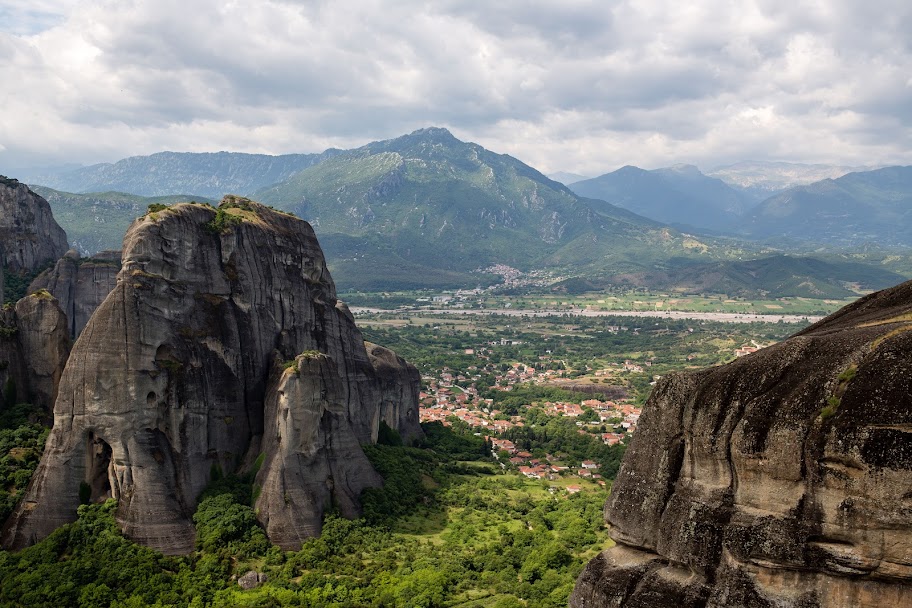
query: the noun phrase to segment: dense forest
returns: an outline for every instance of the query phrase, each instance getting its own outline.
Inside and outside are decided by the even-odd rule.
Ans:
[[[607,494],[592,483],[587,491],[570,496],[559,487],[502,472],[483,437],[433,424],[425,426],[427,438],[416,447],[403,447],[394,432],[384,434],[386,445],[369,446],[365,451],[385,480],[384,488],[365,491],[363,518],[353,522],[330,513],[325,519],[322,536],[305,542],[299,552],[284,552],[269,543],[250,505],[254,494],[251,477],[216,477],[201,496],[195,515],[197,550],[189,556],[167,557],[131,542],[120,534],[115,522],[116,501],[80,506],[77,522],[61,527],[48,538],[18,553],[0,552],[0,604],[7,606],[61,606],[133,608],[149,606],[302,606],[325,607],[360,606],[455,606],[476,607],[563,606],[583,563],[609,542],[602,526],[602,505]],[[23,462],[34,462],[43,431],[28,421],[28,407],[15,407],[4,412],[3,423],[17,427],[3,430],[4,480],[27,476],[32,468],[8,464],[31,449]],[[248,591],[237,580],[250,570],[265,576],[265,582]]]

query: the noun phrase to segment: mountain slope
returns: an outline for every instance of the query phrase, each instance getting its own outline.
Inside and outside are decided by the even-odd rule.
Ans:
[[[627,165],[616,171],[591,179],[573,183],[569,188],[577,194],[613,204],[661,222],[714,230],[726,229],[752,205],[750,197],[736,191],[720,180],[703,175],[697,168],[689,165],[679,165],[672,167],[648,171]]]
[[[579,197],[567,188],[510,156],[495,154],[475,144],[461,142],[444,129],[430,128],[340,154],[302,171],[283,183],[260,190],[253,198],[294,213],[311,222],[331,257],[345,260],[334,265],[333,272],[344,283],[359,271],[355,265],[400,270],[403,263],[413,281],[435,280],[440,272],[457,273],[471,281],[470,272],[499,262],[522,269],[544,266],[580,266],[632,268],[648,267],[659,257],[671,254],[688,255],[684,236],[635,214],[601,202],[598,214],[589,206],[597,203]],[[353,238],[361,252],[352,255]],[[345,250],[335,250],[335,243],[344,244]]]
[[[902,275],[870,265],[850,262],[829,262],[814,258],[775,255],[751,260],[696,263],[690,260],[671,260],[667,270],[631,274],[612,277],[612,282],[685,293],[724,293],[734,297],[775,297],[842,298],[857,296],[855,289],[872,290],[885,288],[907,280]]]
[[[187,153],[165,152],[127,158],[112,164],[108,163],[51,173],[23,176],[24,181],[66,191],[82,193],[109,191],[118,191],[144,196],[161,196],[187,192],[199,196],[218,198],[227,193],[249,194],[267,185],[282,181],[297,172],[335,154],[333,149],[320,154],[293,154],[277,156],[226,152],[208,153]]]
[[[31,189],[47,200],[55,217],[66,230],[70,246],[78,250],[81,255],[91,255],[100,251],[120,249],[125,232],[134,219],[144,214],[150,204],[171,204],[190,201],[216,203],[213,200],[185,195],[178,195],[155,197],[145,197],[117,192],[103,192],[84,194],[57,191],[46,187],[36,186]]]
[[[757,238],[783,237],[806,241],[847,246],[857,246],[867,243],[875,243],[881,246],[912,246],[912,166],[892,167],[865,172],[851,173],[837,179],[828,179],[809,185],[792,188],[765,200],[750,212],[740,229],[741,234]]]

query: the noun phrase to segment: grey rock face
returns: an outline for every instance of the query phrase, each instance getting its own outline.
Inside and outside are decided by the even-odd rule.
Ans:
[[[332,457],[353,453],[358,444],[376,441],[382,392],[349,310],[336,301],[335,289],[312,229],[303,221],[243,199],[228,196],[218,211],[204,205],[182,204],[137,219],[124,239],[123,263],[115,288],[98,308],[76,342],[64,372],[54,412],[54,426],[30,489],[4,529],[3,545],[17,549],[75,518],[80,483],[89,484],[92,502],[112,496],[120,500],[117,517],[127,536],[166,553],[186,553],[194,547],[194,533],[190,517],[214,467],[231,473],[260,453],[260,445],[272,447],[273,427],[264,438],[264,419],[276,414],[263,408],[285,403],[268,385],[277,360],[290,361],[302,353],[318,352],[326,357],[319,370],[322,380],[308,380],[310,387],[327,386],[325,410],[332,413],[319,419],[331,434],[316,437],[330,448],[327,457],[314,460],[314,471],[299,462],[291,469],[319,477],[330,468],[333,486],[354,491],[377,482],[376,474],[361,467],[333,469]],[[281,463],[280,449],[292,455],[294,447],[283,445],[266,454],[266,461]],[[272,497],[264,489],[260,499],[284,505],[284,496]],[[289,412],[318,406],[305,400],[302,405],[288,404]],[[292,424],[288,438],[306,431]],[[279,464],[259,472],[283,471]],[[311,449],[299,443],[301,454]]]
[[[0,176],[0,256],[5,262],[7,272],[21,273],[34,271],[46,263],[60,258],[68,249],[66,234],[53,218],[50,207],[46,200],[31,191],[25,184]]]
[[[22,298],[14,307],[0,311],[0,387],[5,387],[9,379],[15,384],[17,402],[29,402],[44,408],[49,418],[57,395],[59,382],[70,351],[70,342],[65,316],[57,301],[43,292]]]
[[[320,534],[322,513],[333,504],[345,517],[357,517],[360,512],[358,497],[364,488],[382,486],[382,480],[368,461],[349,422],[342,383],[336,364],[327,355],[309,352],[298,356],[286,370],[276,365],[267,393],[265,425],[261,448],[264,460],[255,482],[262,490],[255,507],[271,541],[287,550],[299,550],[303,540]]]
[[[381,390],[381,419],[391,428],[399,433],[406,444],[424,436],[420,423],[417,409],[410,405],[418,402],[421,378],[418,369],[389,349],[366,341],[365,347],[380,384]]]
[[[241,576],[238,580],[238,585],[244,589],[247,590],[255,588],[267,581],[268,575],[251,570]]]
[[[578,579],[570,606],[831,607],[912,605],[912,356],[912,282],[866,297],[779,344],[721,367],[665,377],[650,397],[605,509],[616,545],[592,561]]]
[[[80,259],[78,252],[71,249],[50,269],[40,274],[29,286],[29,293],[45,288],[58,300],[67,317],[71,336],[74,340],[83,330],[91,316],[115,286],[121,263],[121,253],[112,251],[102,252],[88,259]]]

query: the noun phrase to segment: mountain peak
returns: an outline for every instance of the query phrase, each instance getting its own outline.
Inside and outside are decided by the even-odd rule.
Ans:
[[[655,170],[659,172],[673,173],[685,177],[701,177],[704,175],[695,165],[679,163],[666,168],[659,169]]]

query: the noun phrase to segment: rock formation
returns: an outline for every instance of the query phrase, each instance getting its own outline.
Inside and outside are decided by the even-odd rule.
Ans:
[[[68,249],[66,234],[54,219],[49,205],[46,200],[34,193],[25,185],[16,180],[0,176],[0,258],[4,261],[7,272],[24,273],[33,272],[45,264],[61,257]]]
[[[417,409],[409,405],[418,401],[421,379],[420,374],[416,367],[410,364],[387,348],[368,342],[365,345],[372,365],[380,382],[382,402],[381,407],[381,417],[392,429],[397,431],[407,444],[424,436],[420,423]]]
[[[591,561],[579,578],[570,603],[572,607],[738,607],[742,608],[912,606],[912,356],[912,281],[862,299],[783,342],[721,367],[665,377],[650,396],[605,510],[616,545]]]
[[[261,452],[266,457],[254,483],[262,490],[255,506],[270,540],[286,550],[298,550],[305,539],[319,534],[322,514],[332,504],[346,517],[356,517],[359,511],[358,498],[364,488],[382,486],[382,481],[365,456],[349,424],[341,385],[335,362],[325,355],[314,351],[301,354],[284,370],[276,366],[267,394],[265,424]]]
[[[0,387],[13,386],[16,402],[28,402],[46,409],[49,418],[57,395],[59,382],[70,350],[70,341],[65,315],[54,298],[46,290],[20,299],[15,305],[0,310]]]
[[[260,503],[265,525],[287,547],[318,530],[323,507],[331,501],[354,513],[359,489],[381,482],[360,451],[359,444],[376,441],[383,391],[349,310],[338,300],[314,232],[306,222],[238,197],[227,197],[217,211],[205,205],[183,204],[148,214],[133,223],[125,236],[122,264],[116,286],[94,313],[74,346],[62,378],[54,413],[54,426],[38,469],[22,502],[4,528],[3,545],[18,549],[74,519],[80,496],[93,502],[111,496],[119,499],[117,518],[127,535],[142,543],[171,554],[190,552],[195,540],[190,516],[213,471],[234,472],[245,463],[262,462]],[[276,361],[297,363],[298,373],[281,373]],[[289,512],[301,520],[289,523]]]
[[[121,251],[105,251],[86,259],[81,259],[77,251],[71,248],[52,268],[45,271],[33,280],[29,287],[29,294],[44,288],[54,296],[67,316],[70,335],[74,340],[80,334],[97,308],[114,288],[121,263]]]

